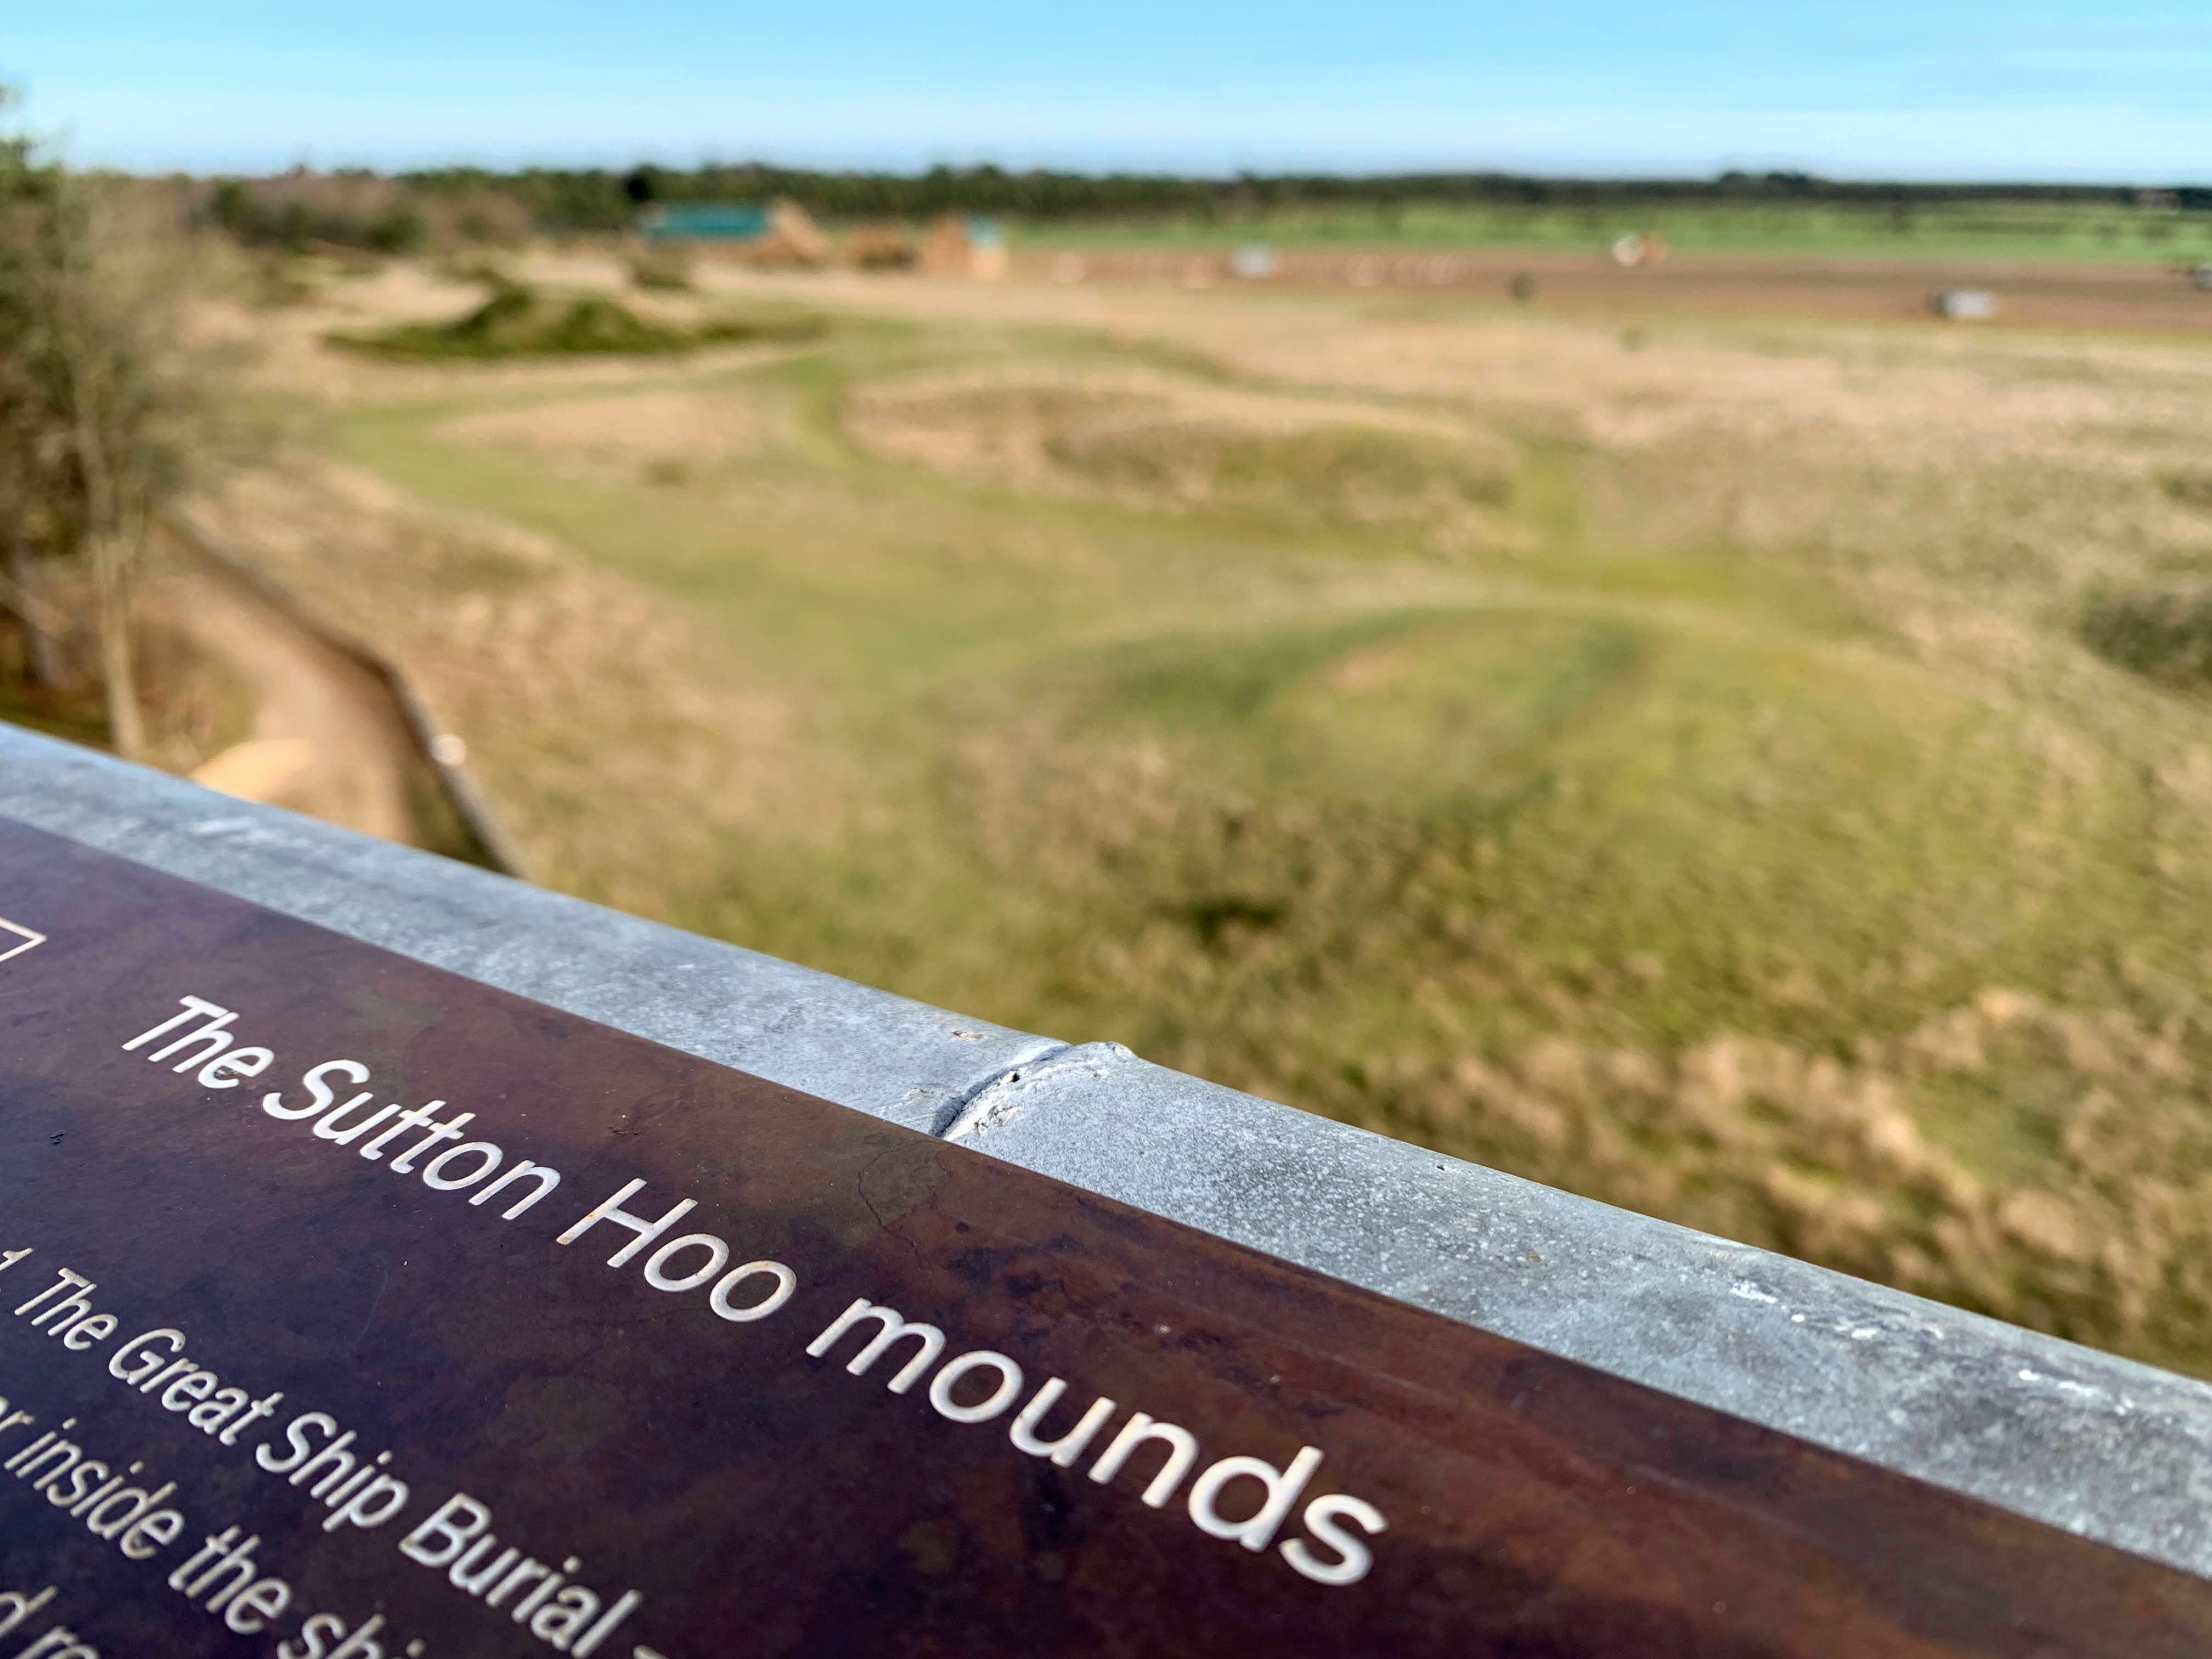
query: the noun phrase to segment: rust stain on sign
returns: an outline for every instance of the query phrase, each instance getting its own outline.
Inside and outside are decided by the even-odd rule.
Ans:
[[[1757,1426],[1356,1289],[963,1149],[524,1000],[2,819],[0,910],[45,943],[0,966],[0,1630],[21,1644],[57,1623],[97,1651],[356,1659],[458,1654],[1039,1654],[1832,1656],[2194,1655],[2212,1651],[2212,1586]]]

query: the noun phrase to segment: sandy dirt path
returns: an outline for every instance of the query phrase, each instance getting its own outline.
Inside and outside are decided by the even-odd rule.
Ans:
[[[198,647],[228,667],[250,687],[257,707],[252,738],[215,757],[194,774],[196,781],[239,796],[275,804],[386,839],[420,842],[406,783],[414,759],[404,725],[386,687],[360,664],[320,639],[279,607],[218,570],[204,567],[178,570],[163,581],[158,603]]]

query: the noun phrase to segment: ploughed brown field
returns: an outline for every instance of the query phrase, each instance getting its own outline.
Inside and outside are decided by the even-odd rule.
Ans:
[[[2163,332],[2212,331],[2212,292],[2197,286],[2191,263],[2080,264],[1981,260],[1961,262],[1852,257],[1745,257],[1672,253],[1657,264],[1624,267],[1599,254],[1579,250],[1332,251],[1277,250],[1271,286],[1507,297],[1516,277],[1534,280],[1533,304],[1557,309],[1905,321],[1929,317],[1932,295],[1947,289],[1986,290],[1996,295],[2002,322],[2042,328]],[[1085,281],[1238,283],[1230,256],[1221,252],[1084,250],[1077,253]],[[1036,280],[1066,279],[1069,255],[1036,251],[1018,258],[1018,270]]]

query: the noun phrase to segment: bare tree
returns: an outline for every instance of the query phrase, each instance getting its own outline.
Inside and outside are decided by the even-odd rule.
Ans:
[[[46,447],[38,441],[40,423],[32,365],[34,323],[29,278],[37,223],[52,178],[27,139],[13,135],[0,138],[0,553],[5,553],[4,586],[0,586],[0,602],[16,615],[25,636],[27,672],[33,684],[52,689],[61,678],[56,635],[63,620],[42,597],[33,533],[45,494]],[[15,101],[11,93],[0,88],[0,110]]]
[[[54,561],[77,562],[90,576],[92,619],[112,744],[125,757],[144,752],[144,722],[136,693],[132,608],[150,514],[181,483],[180,380],[173,372],[176,284],[160,252],[170,239],[151,218],[159,210],[122,183],[74,174],[23,137],[0,138],[0,506],[8,562],[6,598],[27,628],[33,675],[55,674],[53,610],[42,575]]]

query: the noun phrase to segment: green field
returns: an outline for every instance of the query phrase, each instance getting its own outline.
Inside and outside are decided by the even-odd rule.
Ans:
[[[1632,331],[1486,310],[1133,295],[1111,325],[926,314],[962,289],[853,290],[820,340],[685,359],[535,370],[363,367],[312,419],[319,448],[407,492],[396,504],[295,503],[326,517],[281,573],[406,658],[459,731],[546,879],[572,890],[964,1011],[1070,1039],[1120,1038],[1151,1058],[1580,1190],[2175,1364],[2212,1369],[2212,756],[2189,600],[2212,561],[2194,441],[2211,402],[2203,349],[1689,321]]]
[[[1018,245],[1079,249],[1177,250],[1253,240],[1289,249],[1375,248],[1414,251],[1591,249],[1627,233],[1659,234],[1674,251],[1692,253],[1949,260],[1969,259],[2166,264],[2212,260],[2212,213],[2127,205],[1984,202],[1888,206],[1760,200],[1593,205],[1364,205],[1186,216],[1037,222],[1017,226]]]

